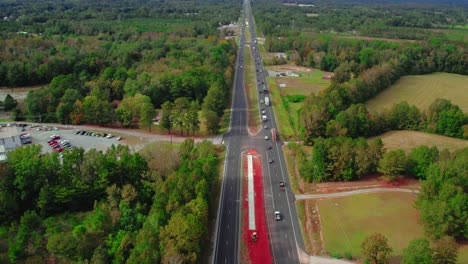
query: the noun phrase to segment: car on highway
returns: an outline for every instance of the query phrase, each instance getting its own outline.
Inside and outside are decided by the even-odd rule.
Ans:
[[[270,138],[267,136],[264,137],[266,141],[267,140]]]
[[[272,148],[272,145],[270,145],[266,148],[269,150],[273,149]]]
[[[281,215],[279,211],[275,211],[274,213],[275,219],[276,221],[280,221],[281,219]]]
[[[274,160],[273,159],[269,159],[269,161],[268,161],[270,164],[274,162]]]
[[[279,187],[281,191],[284,191],[285,189],[285,183],[281,181],[279,184]]]

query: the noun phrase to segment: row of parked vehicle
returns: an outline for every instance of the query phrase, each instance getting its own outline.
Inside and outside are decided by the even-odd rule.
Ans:
[[[71,150],[75,147],[67,140],[63,139],[58,135],[53,135],[49,138],[51,139],[48,141],[49,146],[54,150],[52,151],[61,152],[65,149],[63,148],[69,148],[67,149]]]
[[[75,134],[78,135],[92,136],[97,137],[102,137],[107,138],[109,139],[115,137],[112,134],[92,132],[90,131],[76,131]],[[120,140],[123,138],[119,137],[116,137],[116,140]]]

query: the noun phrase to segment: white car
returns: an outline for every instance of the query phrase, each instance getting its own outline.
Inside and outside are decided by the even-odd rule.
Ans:
[[[270,138],[267,136],[265,136],[265,140],[268,140]]]
[[[276,221],[280,221],[281,219],[281,215],[279,211],[275,211],[274,215],[275,213],[275,219]]]

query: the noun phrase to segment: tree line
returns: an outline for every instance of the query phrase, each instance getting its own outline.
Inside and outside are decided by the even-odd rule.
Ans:
[[[152,150],[133,154],[124,146],[114,146],[106,153],[93,150],[85,152],[81,148],[63,152],[62,157],[57,153],[42,155],[40,146],[32,145],[9,152],[7,163],[2,165],[0,223],[0,240],[9,246],[0,252],[0,259],[6,263],[24,261],[28,263],[63,262],[124,263],[159,263],[174,260],[192,263],[200,261],[203,248],[208,240],[208,219],[212,198],[210,191],[217,182],[218,171],[217,166],[219,149],[209,142],[196,143],[188,139],[177,149],[162,145]],[[165,162],[166,157],[171,157],[170,162]]]

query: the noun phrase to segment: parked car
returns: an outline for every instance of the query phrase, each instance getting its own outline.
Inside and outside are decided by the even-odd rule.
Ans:
[[[63,148],[59,147],[58,148],[54,148],[53,151],[60,152],[64,151],[63,150]]]
[[[58,135],[52,135],[50,138],[53,140],[57,140],[62,138]]]

